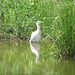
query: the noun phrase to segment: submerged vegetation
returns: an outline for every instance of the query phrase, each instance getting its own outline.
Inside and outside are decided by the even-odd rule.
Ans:
[[[40,41],[45,42],[49,42],[53,43],[51,44],[50,45],[52,49],[56,48],[55,51],[57,51],[59,53],[64,55],[65,54],[69,54],[67,55],[73,56],[75,53],[75,2],[72,0],[0,0],[0,11],[1,9],[0,14],[0,38],[14,38],[12,37],[19,38],[26,38],[30,37],[31,32],[35,30],[36,29],[35,24],[38,20],[42,21],[44,23],[41,25],[41,29],[43,33],[42,34],[42,40]]]

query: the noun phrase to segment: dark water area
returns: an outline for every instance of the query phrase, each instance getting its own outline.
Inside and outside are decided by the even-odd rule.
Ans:
[[[47,55],[46,49],[47,50],[48,50],[47,47],[47,43],[46,45],[38,43],[30,43],[26,41],[18,40],[20,41],[16,40],[0,40],[0,75],[75,75],[75,60],[71,58],[65,59],[66,58],[58,59],[53,56],[55,55]]]

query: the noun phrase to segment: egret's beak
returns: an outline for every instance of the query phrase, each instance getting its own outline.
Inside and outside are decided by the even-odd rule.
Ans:
[[[44,22],[39,22],[42,23]]]

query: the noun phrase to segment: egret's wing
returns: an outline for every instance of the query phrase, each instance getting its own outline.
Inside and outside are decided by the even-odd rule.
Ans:
[[[37,31],[36,31],[32,33],[31,36],[31,40],[33,40],[37,35]]]

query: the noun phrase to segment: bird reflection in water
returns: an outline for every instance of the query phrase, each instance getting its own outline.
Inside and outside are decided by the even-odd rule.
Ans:
[[[31,43],[30,41],[30,45],[32,53],[34,53],[36,56],[36,63],[40,63],[40,59],[39,61],[41,51],[40,50],[40,44],[38,43]]]

